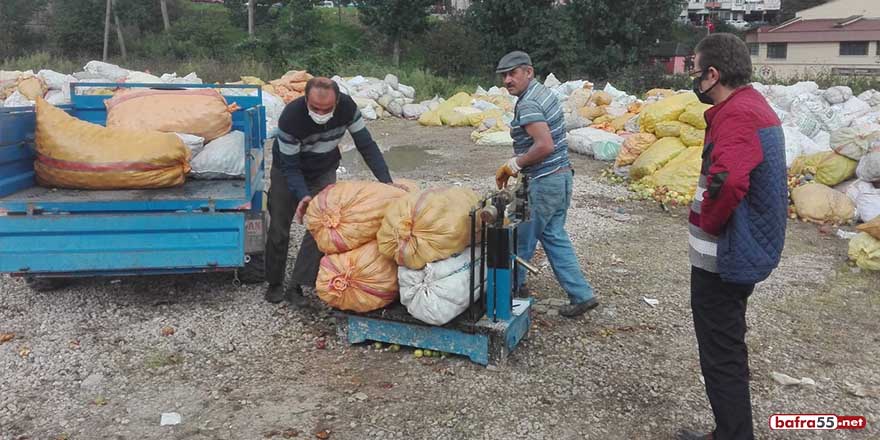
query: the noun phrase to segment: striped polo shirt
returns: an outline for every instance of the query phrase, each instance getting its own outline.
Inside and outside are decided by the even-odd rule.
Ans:
[[[541,122],[547,122],[554,144],[554,151],[540,163],[523,168],[523,172],[533,179],[543,177],[553,173],[564,167],[570,166],[563,110],[556,95],[548,88],[533,79],[526,90],[519,98],[515,108],[514,118],[511,124],[511,136],[514,141],[514,151],[516,155],[523,155],[530,149],[534,142],[525,129],[525,125]]]

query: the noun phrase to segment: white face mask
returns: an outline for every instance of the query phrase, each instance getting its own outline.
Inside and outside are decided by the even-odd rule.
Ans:
[[[314,122],[319,125],[323,125],[330,121],[333,116],[333,112],[328,113],[323,115],[318,114],[310,110],[309,111],[309,115]]]

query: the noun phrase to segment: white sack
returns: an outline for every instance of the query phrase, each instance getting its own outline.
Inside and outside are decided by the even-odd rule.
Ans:
[[[94,60],[87,63],[84,67],[85,71],[108,79],[113,82],[120,82],[126,79],[130,72],[127,70],[116,65]]]
[[[189,134],[179,133],[175,133],[183,142],[187,148],[191,151],[191,157],[194,158],[203,150],[204,146],[204,138],[199,136]]]
[[[829,88],[823,93],[823,97],[831,104],[841,104],[853,97],[853,93],[851,88],[847,86],[835,86]]]
[[[29,107],[35,105],[34,101],[29,100],[17,90],[4,100],[4,107]]]
[[[403,116],[408,119],[418,119],[421,115],[429,110],[427,106],[423,104],[408,104],[403,106]]]
[[[151,74],[143,72],[135,71],[131,71],[128,75],[125,80],[126,83],[141,83],[152,84],[163,83],[161,78]]]
[[[463,252],[447,259],[427,264],[423,270],[411,270],[402,266],[398,268],[398,279],[400,290],[400,301],[412,316],[419,320],[432,325],[443,325],[454,319],[469,307],[470,295],[469,289],[470,283],[470,247]],[[475,300],[479,297],[478,289],[474,292]]]
[[[867,182],[875,182],[880,181],[880,150],[875,150],[865,155],[860,160],[856,172],[858,178]]]
[[[240,131],[231,131],[231,132],[212,141],[205,145],[204,149],[191,161],[192,173],[195,178],[206,179],[224,179],[245,177],[245,134]]]
[[[605,141],[609,141],[622,144],[625,139],[615,134],[602,130],[589,127],[585,127],[572,131],[568,133],[568,138],[569,149],[577,153],[590,156],[594,155],[592,143],[596,142]]]
[[[848,187],[846,193],[855,204],[857,212],[856,219],[860,219],[863,222],[868,222],[880,215],[880,188],[876,188],[872,183],[861,180],[858,180]]]
[[[561,85],[561,83],[552,72],[547,77],[544,82],[544,86],[552,89],[560,85]]]

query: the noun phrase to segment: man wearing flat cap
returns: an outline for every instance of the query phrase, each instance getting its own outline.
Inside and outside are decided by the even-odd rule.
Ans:
[[[499,189],[507,186],[509,179],[523,173],[529,178],[529,203],[532,219],[518,228],[518,255],[527,260],[533,256],[538,241],[540,241],[558,282],[569,297],[570,304],[560,307],[559,315],[574,318],[599,305],[591,286],[584,276],[570,239],[564,227],[572,195],[573,171],[569,161],[564,118],[562,108],[555,94],[537,81],[531,59],[526,52],[515,51],[503,56],[495,71],[502,76],[504,85],[510,94],[518,97],[511,129],[515,156],[499,168],[496,174],[496,183]],[[523,293],[528,290],[525,284],[526,271],[518,271],[517,288]]]

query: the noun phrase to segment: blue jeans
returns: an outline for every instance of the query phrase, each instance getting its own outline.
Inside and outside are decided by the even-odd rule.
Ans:
[[[561,172],[529,181],[529,193],[530,221],[519,225],[517,232],[517,255],[526,260],[532,260],[538,241],[540,241],[557,280],[573,304],[583,303],[594,297],[593,289],[583,274],[575,252],[565,227],[567,213],[571,200],[573,177],[571,172]],[[526,282],[526,270],[523,268],[518,268],[517,288]]]

